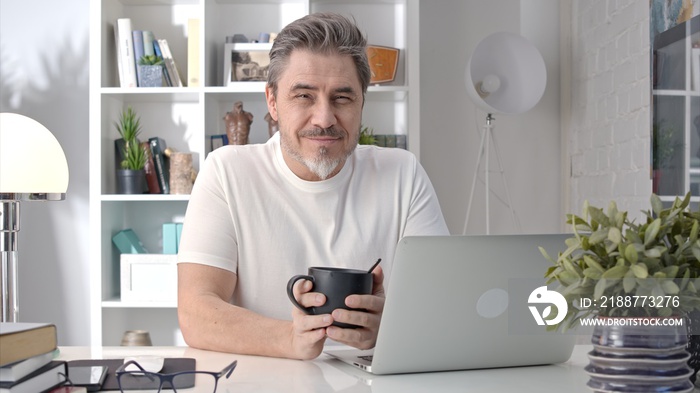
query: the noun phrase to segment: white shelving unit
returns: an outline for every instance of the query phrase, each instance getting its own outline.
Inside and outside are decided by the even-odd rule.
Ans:
[[[700,79],[692,73],[700,68],[700,16],[696,16],[687,21],[659,34],[654,41],[654,84],[652,92],[653,104],[653,112],[652,123],[673,136],[665,140],[666,146],[661,146],[657,149],[666,151],[669,157],[659,169],[654,171],[654,189],[664,202],[672,202],[676,196],[684,196],[689,190],[695,202],[700,201]]]
[[[236,82],[224,88],[222,78],[225,37],[241,33],[254,40],[260,32],[278,32],[288,23],[310,12],[333,11],[353,16],[371,44],[395,47],[401,49],[397,76],[394,82],[368,88],[362,123],[373,128],[376,134],[406,134],[408,149],[419,157],[419,71],[418,0],[142,0],[99,0],[91,3],[90,42],[90,160],[91,345],[119,345],[123,332],[130,329],[146,329],[150,332],[154,345],[171,345],[179,343],[176,303],[121,302],[119,290],[119,256],[110,239],[119,229],[132,228],[150,252],[161,252],[162,223],[184,216],[188,200],[187,195],[115,195],[114,140],[119,137],[113,124],[126,106],[132,106],[142,121],[142,140],[155,136],[163,138],[168,146],[180,151],[194,153],[194,168],[199,171],[209,150],[209,135],[225,133],[223,118],[237,100],[243,101],[245,110],[254,114],[249,143],[264,143],[268,137],[263,82]],[[156,37],[167,40],[184,81],[187,75],[188,18],[200,18],[199,62],[201,87],[119,88],[113,25],[119,17],[131,17],[133,29],[153,31]]]

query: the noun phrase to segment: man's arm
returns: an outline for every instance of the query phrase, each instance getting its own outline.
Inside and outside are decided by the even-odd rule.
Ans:
[[[178,268],[178,315],[180,327],[187,344],[192,347],[215,351],[301,359],[313,359],[321,353],[325,339],[325,328],[333,322],[330,316],[311,316],[298,312],[293,313],[293,321],[285,321],[268,318],[241,307],[235,306],[229,303],[237,282],[236,274],[222,269],[194,263],[179,263]],[[326,298],[320,299],[314,296],[297,296],[305,306],[315,306],[323,304]],[[298,286],[300,292],[308,292],[311,286],[309,282]]]

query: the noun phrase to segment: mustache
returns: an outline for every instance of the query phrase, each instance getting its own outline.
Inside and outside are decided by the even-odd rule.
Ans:
[[[343,138],[345,134],[335,126],[327,128],[316,128],[308,130],[301,131],[298,136],[305,137],[316,137],[325,136],[330,137]]]

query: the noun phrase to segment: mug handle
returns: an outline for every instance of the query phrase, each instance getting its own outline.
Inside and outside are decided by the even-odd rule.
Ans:
[[[312,307],[305,307],[300,304],[296,299],[293,292],[293,288],[296,282],[301,279],[305,279],[310,281],[314,284],[314,277],[307,275],[296,275],[289,280],[287,286],[287,293],[290,300],[296,307],[308,315],[312,315]]]

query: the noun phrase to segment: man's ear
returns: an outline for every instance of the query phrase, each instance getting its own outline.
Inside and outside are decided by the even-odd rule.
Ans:
[[[268,85],[266,85],[265,90],[266,104],[267,102],[268,111],[273,119],[276,121],[278,121],[277,109],[276,105],[276,99],[272,91],[272,88]]]

